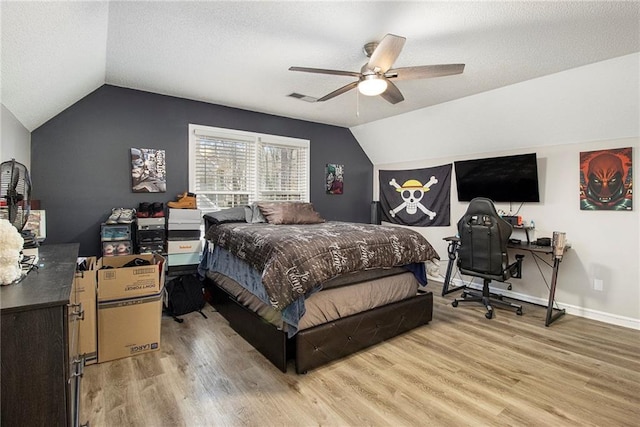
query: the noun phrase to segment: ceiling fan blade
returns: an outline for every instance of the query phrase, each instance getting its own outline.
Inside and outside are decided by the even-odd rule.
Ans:
[[[323,74],[338,75],[355,77],[359,77],[361,73],[355,72],[338,70],[324,69],[304,67],[299,67],[293,66],[288,69],[291,71],[296,71],[312,73]]]
[[[409,67],[390,69],[385,73],[385,77],[389,78],[393,78],[396,80],[403,80],[418,79],[431,78],[451,75],[460,74],[464,71],[465,64],[443,64],[439,65],[430,65]]]
[[[386,90],[380,96],[384,98],[387,101],[392,104],[396,104],[404,100],[403,96],[395,84],[394,85],[391,81],[387,81],[388,85]]]
[[[370,70],[382,73],[387,72],[391,67],[398,57],[404,45],[406,38],[391,34],[387,34],[378,45],[372,53],[367,65]]]
[[[318,99],[317,102],[320,102],[328,100],[340,95],[358,86],[359,81],[355,81],[355,82],[350,83],[334,91]]]

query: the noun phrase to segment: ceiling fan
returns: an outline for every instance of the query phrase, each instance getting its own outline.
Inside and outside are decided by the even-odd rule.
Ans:
[[[459,74],[463,72],[465,64],[450,64],[430,65],[396,68],[391,68],[401,52],[407,38],[388,33],[379,43],[371,42],[364,45],[364,50],[369,60],[358,72],[292,66],[288,70],[313,73],[357,77],[358,79],[314,101],[317,102],[326,101],[357,87],[360,93],[369,96],[379,95],[391,104],[395,104],[404,100],[403,96],[392,80],[405,80],[429,78]],[[301,99],[305,96],[297,96]]]

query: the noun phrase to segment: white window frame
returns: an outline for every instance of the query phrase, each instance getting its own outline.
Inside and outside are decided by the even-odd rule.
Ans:
[[[249,191],[249,202],[258,201],[261,193],[258,186],[260,176],[259,163],[259,152],[261,144],[299,147],[306,150],[306,155],[302,165],[305,184],[305,188],[301,192],[304,196],[299,200],[308,202],[310,197],[310,140],[259,133],[194,124],[189,124],[189,191],[198,194],[196,175],[196,154],[197,133],[221,139],[240,140],[254,144],[254,153],[253,158],[254,176],[253,191]],[[211,211],[216,209],[203,209],[203,211]]]

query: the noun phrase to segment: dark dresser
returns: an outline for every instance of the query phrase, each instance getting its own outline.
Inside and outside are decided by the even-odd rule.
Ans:
[[[1,316],[0,322],[1,342],[0,358],[1,364],[1,422],[3,426],[25,425],[78,426],[80,383],[84,362],[77,356],[78,324],[84,313],[81,305],[77,303],[74,282],[74,275],[79,244],[73,244],[44,245],[39,248],[39,268],[30,272],[19,284],[0,286],[0,298]]]

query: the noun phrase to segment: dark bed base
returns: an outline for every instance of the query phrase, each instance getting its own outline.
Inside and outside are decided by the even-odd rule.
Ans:
[[[229,323],[234,330],[283,372],[287,372],[287,360],[295,359],[296,372],[300,374],[398,335],[427,323],[432,320],[433,294],[429,291],[405,300],[383,306],[301,331],[292,338],[287,338],[287,335],[240,304],[208,278],[204,282],[206,299]]]

